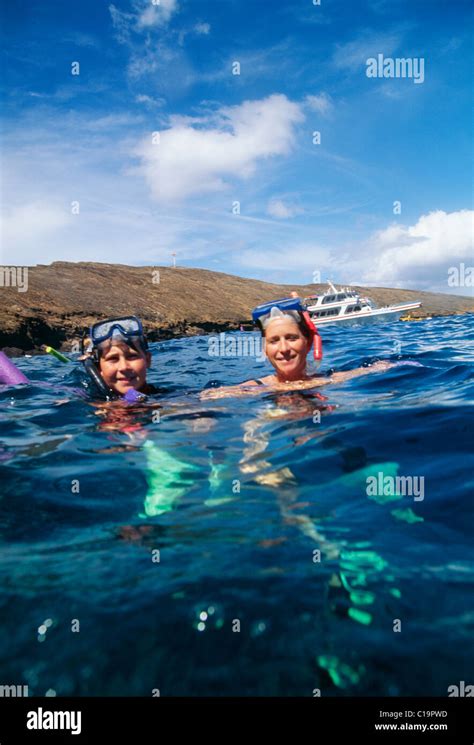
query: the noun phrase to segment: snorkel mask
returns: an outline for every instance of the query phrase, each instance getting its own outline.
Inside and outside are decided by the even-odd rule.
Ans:
[[[105,341],[116,338],[126,342],[136,339],[140,341],[145,351],[148,351],[148,345],[143,332],[142,324],[139,318],[135,316],[122,317],[109,319],[95,323],[90,328],[90,337],[93,349],[97,348]]]
[[[303,327],[309,335],[313,349],[313,354],[314,360],[320,362],[323,356],[322,349],[322,340],[316,327],[310,317],[308,311],[303,307],[300,297],[284,299],[273,301],[259,305],[252,312],[252,316],[254,323],[258,325],[263,335],[266,328],[272,320],[278,319],[285,319],[293,321],[301,328]]]

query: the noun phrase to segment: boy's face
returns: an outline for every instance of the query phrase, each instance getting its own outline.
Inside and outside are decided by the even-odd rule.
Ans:
[[[102,378],[109,387],[121,395],[123,395],[130,389],[141,390],[146,384],[146,372],[151,362],[150,354],[136,349],[125,344],[112,344],[109,348],[102,353],[99,363],[100,371]]]

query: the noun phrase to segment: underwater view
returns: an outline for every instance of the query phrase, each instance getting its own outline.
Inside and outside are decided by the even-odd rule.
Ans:
[[[30,696],[447,696],[449,687],[468,680],[474,665],[474,614],[473,469],[474,315],[463,315],[406,323],[324,329],[324,357],[320,371],[348,370],[383,359],[403,363],[383,372],[311,390],[278,393],[262,386],[257,395],[203,400],[200,391],[269,374],[269,364],[254,357],[209,354],[211,336],[185,338],[153,343],[149,380],[162,391],[142,404],[101,403],[88,394],[80,364],[62,364],[46,354],[14,360],[34,385],[1,388],[0,608],[3,681],[28,686]],[[258,334],[234,332],[227,339],[258,338]]]

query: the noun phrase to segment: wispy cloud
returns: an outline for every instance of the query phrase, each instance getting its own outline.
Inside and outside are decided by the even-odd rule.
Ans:
[[[62,39],[63,42],[70,42],[74,44],[79,47],[99,48],[100,44],[96,37],[92,35],[77,31],[71,34],[65,35]]]
[[[154,4],[150,4],[150,0],[145,0],[140,3],[135,3],[138,10],[137,29],[139,30],[159,26],[163,26],[169,23],[172,17],[179,9],[177,0],[159,0],[159,2]]]
[[[148,0],[133,0],[131,12],[122,11],[113,4],[109,5],[109,10],[117,39],[122,43],[129,43],[134,34],[142,34],[152,29],[159,29],[169,24],[173,15],[179,11],[179,6],[177,0],[162,0],[157,4],[153,4]]]
[[[375,56],[379,53],[383,53],[386,56],[391,56],[401,44],[401,35],[395,32],[391,33],[378,33],[371,30],[365,30],[355,39],[342,44],[336,44],[334,52],[332,56],[332,63],[335,68],[351,72],[359,72],[365,65],[367,59]]]
[[[193,28],[194,32],[200,35],[207,35],[210,33],[211,27],[209,23],[200,22],[196,24],[195,24]]]
[[[137,103],[144,104],[149,107],[153,108],[157,107],[161,107],[166,104],[166,100],[162,97],[153,97],[147,94],[139,94],[135,96],[135,102]]]
[[[280,219],[286,219],[291,218],[303,212],[302,208],[286,203],[280,199],[273,199],[269,201],[267,208],[267,213],[273,217]]]
[[[318,95],[306,95],[304,102],[311,111],[315,111],[323,115],[326,115],[333,110],[334,106],[333,102],[330,96],[324,92]]]

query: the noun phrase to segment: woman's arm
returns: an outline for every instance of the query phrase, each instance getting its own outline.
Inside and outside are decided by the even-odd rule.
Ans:
[[[369,366],[357,368],[353,370],[333,373],[331,377],[326,380],[330,383],[340,383],[364,375],[372,373],[383,372],[397,365],[396,364],[388,361],[378,361]]]
[[[207,389],[202,391],[198,396],[202,400],[218,399],[233,396],[251,396],[255,395],[261,391],[262,387],[257,384],[253,379],[244,383],[231,386]]]
[[[367,367],[360,367],[349,371],[335,372],[329,377],[313,377],[307,380],[298,381],[286,383],[280,383],[274,382],[274,376],[268,376],[262,380],[267,382],[267,386],[261,386],[254,379],[241,384],[232,386],[203,390],[200,395],[201,400],[218,399],[233,396],[252,396],[264,391],[275,390],[279,391],[300,390],[318,388],[324,385],[342,383],[348,380],[368,374],[382,372],[398,365],[396,363],[385,361],[378,361]]]

